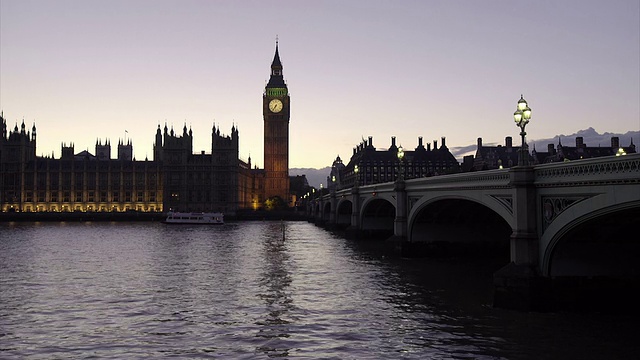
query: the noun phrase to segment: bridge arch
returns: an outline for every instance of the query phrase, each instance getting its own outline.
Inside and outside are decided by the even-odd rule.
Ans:
[[[385,197],[379,197],[370,197],[363,202],[360,214],[360,218],[361,230],[365,237],[384,238],[392,236],[394,233],[394,223],[396,215],[396,211],[395,204]]]
[[[617,204],[613,201],[603,208],[602,203],[606,195],[598,195],[573,205],[558,216],[546,229],[540,239],[541,262],[540,266],[543,276],[556,277],[611,277],[615,278],[632,277],[640,278],[640,265],[637,260],[640,256],[640,240],[638,240],[638,227],[640,216],[640,199],[631,199],[627,202]]]
[[[327,201],[322,204],[322,214],[321,219],[322,217],[323,221],[329,221],[331,214],[331,202],[329,201]]]
[[[502,214],[478,199],[460,196],[439,196],[420,200],[412,209],[409,217],[408,228],[408,241],[416,243],[426,243],[435,251],[444,251],[443,247],[448,250],[465,252],[483,250],[490,252],[498,252],[507,259],[509,255],[509,246],[512,229],[510,222],[512,218],[508,212]],[[496,209],[502,210],[503,206]]]
[[[515,218],[508,202],[497,200],[501,198],[509,198],[510,194],[505,195],[497,193],[495,194],[469,192],[469,195],[465,196],[462,195],[458,192],[452,192],[450,193],[441,193],[436,196],[422,196],[419,200],[415,202],[410,211],[408,216],[409,232],[411,234],[411,227],[417,215],[426,207],[436,202],[447,200],[459,200],[473,202],[481,205],[485,208],[494,212],[499,216],[513,229],[515,225]]]
[[[336,226],[339,228],[345,228],[351,225],[351,218],[353,210],[353,205],[352,201],[346,198],[341,198],[338,202],[336,209]]]

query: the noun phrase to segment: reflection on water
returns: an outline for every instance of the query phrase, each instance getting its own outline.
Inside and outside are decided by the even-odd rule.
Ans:
[[[215,227],[197,226],[169,226],[153,223],[66,223],[0,224],[0,359],[45,358],[244,358],[439,359],[627,359],[636,357],[635,318],[600,315],[522,313],[491,308],[492,273],[503,264],[488,259],[402,259],[386,254],[374,243],[348,241],[305,222],[238,222]]]
[[[263,261],[259,283],[259,292],[258,297],[265,302],[265,318],[256,322],[260,327],[256,336],[267,339],[266,343],[258,347],[258,350],[270,356],[277,357],[288,357],[290,349],[285,339],[290,337],[291,331],[289,327],[291,322],[288,318],[294,307],[289,288],[292,282],[290,270],[295,265],[291,261],[287,247],[288,243],[283,233],[284,223],[272,222],[265,225],[265,229],[260,238]]]

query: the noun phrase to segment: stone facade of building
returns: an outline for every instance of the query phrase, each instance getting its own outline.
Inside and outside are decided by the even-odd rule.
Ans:
[[[0,210],[7,212],[13,211],[28,212],[66,212],[70,211],[91,212],[120,212],[124,211],[161,212],[171,209],[179,211],[219,211],[233,215],[238,209],[255,208],[261,200],[262,179],[260,170],[251,168],[251,164],[238,159],[238,129],[233,126],[230,136],[221,135],[220,128],[212,127],[212,153],[192,154],[192,131],[184,127],[180,136],[165,126],[163,134],[158,125],[154,147],[154,160],[139,161],[132,158],[133,150],[131,142],[120,142],[118,146],[118,159],[111,159],[111,144],[96,141],[95,156],[86,150],[75,155],[73,145],[62,145],[61,158],[36,156],[36,128],[27,131],[24,125],[8,132],[6,121],[2,116],[2,136],[0,143]]]
[[[119,212],[131,210],[150,212],[163,211],[163,196],[162,189],[163,175],[161,163],[156,161],[136,161],[131,159],[132,149],[131,143],[118,143],[118,159],[110,159],[111,144],[96,143],[96,157],[85,150],[75,155],[73,144],[67,145],[63,144],[60,159],[36,156],[36,128],[34,124],[30,132],[25,130],[24,122],[19,131],[17,125],[13,131],[7,132],[7,121],[2,117],[2,136],[0,140],[0,210],[7,212],[16,211],[24,212],[113,211]]]

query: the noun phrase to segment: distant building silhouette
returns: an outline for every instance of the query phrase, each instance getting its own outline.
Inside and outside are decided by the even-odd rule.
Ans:
[[[549,143],[545,153],[534,148],[528,155],[532,164],[539,164],[574,160],[615,155],[621,149],[626,153],[636,153],[636,148],[631,139],[629,146],[621,147],[619,141],[618,137],[611,137],[611,146],[607,147],[589,147],[584,144],[583,137],[576,137],[576,143],[575,147],[563,146],[559,138],[557,147]],[[482,138],[478,138],[475,156],[469,156],[465,157],[462,166],[464,171],[473,171],[504,168],[509,168],[518,164],[518,153],[521,146],[512,146],[512,137],[505,137],[505,145],[489,146],[483,145]]]
[[[620,146],[619,137],[612,137],[610,146],[606,147],[596,146],[598,147],[588,146],[584,143],[583,137],[580,136],[576,138],[574,147],[562,145],[560,137],[556,147],[552,144],[548,144],[546,153],[538,151],[534,148],[531,154],[536,164],[567,161],[615,155],[621,150],[627,154],[636,152],[636,148],[631,138],[629,146]]]
[[[472,170],[480,170],[504,168],[508,168],[517,165],[518,161],[518,153],[520,150],[520,146],[513,146],[511,137],[506,137],[504,146],[499,145],[495,146],[484,146],[481,138],[477,138],[477,149],[473,161]]]
[[[373,138],[369,136],[368,140],[364,140],[353,149],[353,153],[348,163],[345,166],[339,156],[334,161],[328,183],[329,188],[334,187],[338,189],[353,186],[357,181],[359,185],[367,185],[395,181],[401,170],[405,179],[417,178],[459,172],[461,167],[446,145],[446,139],[442,136],[440,148],[437,141],[433,140],[433,149],[430,144],[424,146],[422,137],[418,137],[418,146],[413,150],[403,149],[404,157],[401,165],[397,156],[399,148],[396,144],[396,138],[391,136],[391,144],[389,148],[384,150],[377,150],[373,144]],[[358,167],[358,172],[353,171]],[[332,180],[335,175],[335,181]]]

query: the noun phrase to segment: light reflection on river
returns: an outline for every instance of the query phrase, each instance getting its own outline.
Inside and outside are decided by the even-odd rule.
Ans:
[[[383,254],[365,243],[348,241],[306,222],[287,222],[284,242],[280,222],[237,222],[215,227],[169,226],[157,223],[50,223],[0,224],[0,359],[45,358],[247,358],[426,359],[629,359],[636,356],[635,319],[609,315],[556,313],[550,314],[514,312],[491,308],[491,275],[500,265],[484,259],[403,259]]]

